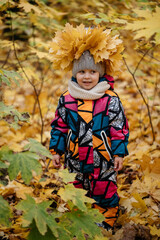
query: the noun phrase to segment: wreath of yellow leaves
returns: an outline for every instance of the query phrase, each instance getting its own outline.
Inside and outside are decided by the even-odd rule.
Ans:
[[[52,40],[51,45],[50,52],[52,56],[53,65],[54,69],[68,71],[72,70],[73,64],[73,59],[79,59],[84,51],[89,50],[93,56],[96,63],[101,62],[105,62],[107,71],[107,74],[111,75],[119,72],[121,66],[121,62],[122,56],[121,54],[124,49],[122,42],[118,35],[111,36],[111,29],[104,30],[103,27],[98,26],[95,28],[87,28],[82,24],[75,28],[71,25],[68,22],[65,26],[63,31],[58,31],[55,36]]]

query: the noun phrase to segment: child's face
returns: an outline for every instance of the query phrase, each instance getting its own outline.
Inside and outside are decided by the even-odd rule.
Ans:
[[[86,70],[82,70],[77,73],[76,76],[77,81],[80,86],[81,87],[87,90],[88,90],[92,89],[95,85],[96,86],[99,80],[99,72],[95,71],[96,70],[84,69]]]

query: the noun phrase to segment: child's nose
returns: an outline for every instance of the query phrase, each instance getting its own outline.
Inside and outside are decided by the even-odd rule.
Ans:
[[[84,77],[86,78],[90,78],[90,73],[88,72],[86,72]]]

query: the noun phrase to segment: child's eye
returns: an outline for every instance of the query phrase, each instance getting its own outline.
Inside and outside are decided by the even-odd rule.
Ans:
[[[79,73],[83,74],[84,72],[84,70],[80,70]]]
[[[92,74],[96,73],[96,71],[92,70],[91,71]]]

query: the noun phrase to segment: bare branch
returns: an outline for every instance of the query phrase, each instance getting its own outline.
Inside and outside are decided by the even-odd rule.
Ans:
[[[136,79],[135,74],[140,64],[144,58],[144,56],[148,53],[148,49],[147,52],[146,52],[138,63],[133,73],[132,71],[131,71],[124,57],[123,59],[125,64],[135,83],[138,90],[147,108],[148,114],[149,119],[151,127],[153,139],[153,143],[155,140],[155,135],[152,122],[151,115],[148,103],[147,102],[138,84]]]
[[[133,73],[134,76],[136,72],[139,67],[140,63],[142,62],[144,58],[153,47],[154,46],[151,47],[145,52],[140,60],[137,65]]]
[[[5,66],[8,60],[11,50],[11,48],[8,52],[7,56],[4,62],[1,67],[2,68]]]
[[[13,47],[15,56],[20,67],[26,78],[33,88],[35,93],[38,105],[40,115],[41,121],[41,144],[43,141],[43,135],[44,123],[42,113],[41,107],[39,99],[39,95],[35,86],[29,78],[26,73],[18,57],[17,52],[15,45],[14,34],[13,32],[12,19],[11,11],[9,11],[9,13],[11,21],[11,25],[12,39]],[[8,5],[10,4],[9,1],[9,0],[8,1]]]
[[[156,59],[158,58],[152,56],[152,55],[147,53],[146,55],[147,55],[152,59],[157,60],[155,61],[160,62],[160,59]],[[140,50],[139,53],[143,54],[142,50],[141,52]]]

